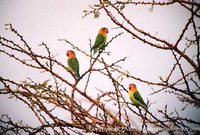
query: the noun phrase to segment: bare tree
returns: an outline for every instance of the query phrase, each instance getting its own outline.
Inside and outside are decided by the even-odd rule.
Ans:
[[[198,134],[200,128],[194,129],[190,128],[191,125],[195,127],[200,126],[200,119],[187,118],[181,115],[188,106],[198,110],[200,106],[200,48],[199,41],[200,37],[199,32],[200,27],[196,20],[200,18],[200,2],[176,0],[165,2],[135,2],[130,0],[124,1],[117,1],[99,0],[98,4],[90,6],[90,10],[84,10],[85,16],[92,14],[97,18],[103,10],[110,19],[122,32],[113,37],[107,42],[106,46],[110,44],[119,37],[125,34],[132,36],[133,40],[137,40],[147,45],[163,51],[170,51],[174,59],[174,63],[169,74],[164,77],[160,77],[160,82],[154,82],[150,80],[145,80],[130,73],[118,64],[126,62],[127,57],[114,61],[110,64],[104,59],[100,57],[102,53],[108,53],[103,50],[95,57],[89,52],[83,51],[67,39],[59,39],[59,42],[63,42],[68,45],[88,59],[90,65],[82,75],[80,80],[76,80],[73,76],[68,73],[65,65],[56,59],[56,54],[53,54],[47,44],[42,43],[38,46],[47,53],[41,54],[34,50],[22,35],[10,24],[6,24],[6,29],[15,35],[21,41],[20,43],[12,39],[0,36],[0,42],[1,46],[0,51],[1,54],[9,57],[14,61],[18,61],[24,66],[39,71],[41,75],[48,74],[50,77],[42,82],[38,82],[29,77],[25,80],[21,82],[0,76],[0,80],[1,84],[0,95],[9,95],[12,100],[16,99],[27,105],[34,114],[35,119],[41,124],[35,127],[21,122],[15,122],[6,114],[1,117],[0,124],[0,133],[5,134],[48,134],[52,133],[57,134],[83,134],[91,132],[98,134],[158,134],[165,131],[171,134],[176,134],[179,129],[185,134],[194,133]],[[178,4],[191,13],[190,17],[181,32],[175,43],[172,43],[149,33],[142,29],[135,26],[122,11],[129,6],[136,5],[142,5],[146,6],[151,5],[153,10],[154,6],[168,6],[174,4]],[[181,113],[175,109],[173,112],[170,112],[167,105],[163,109],[158,109],[158,111],[153,113],[147,110],[137,111],[126,97],[127,93],[127,87],[121,84],[122,80],[127,78],[132,79],[148,85],[153,89],[153,95],[163,92],[169,93],[175,96],[181,104],[186,104]],[[93,89],[99,92],[94,99],[88,91],[88,86],[91,81],[91,74],[98,73],[109,79],[114,89],[106,93],[100,89]],[[54,112],[57,110],[62,110],[69,114],[71,118],[66,120],[59,118]],[[137,128],[133,126],[134,121],[129,114],[135,114],[141,121],[141,128]],[[82,99],[87,101],[87,106],[74,99],[76,94]],[[192,47],[197,48],[192,57],[186,51]],[[185,37],[187,31],[192,29],[194,38]],[[182,65],[183,61],[194,70],[187,71]],[[59,69],[67,73],[71,78],[67,78],[55,69]],[[173,77],[177,72],[181,74],[175,81]],[[112,110],[107,107],[109,105],[115,105],[116,110]],[[83,86],[79,87],[77,86],[81,81],[85,82]],[[152,102],[148,100],[148,106],[151,108]],[[156,131],[151,131],[152,127],[156,128]],[[96,67],[95,64],[102,65]],[[91,40],[88,46],[91,46]]]

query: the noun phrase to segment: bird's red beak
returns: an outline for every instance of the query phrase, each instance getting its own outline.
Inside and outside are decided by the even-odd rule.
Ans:
[[[132,87],[132,84],[129,84],[129,91]]]

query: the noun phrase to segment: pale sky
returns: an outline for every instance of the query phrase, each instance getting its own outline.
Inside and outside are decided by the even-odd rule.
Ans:
[[[105,26],[109,29],[108,40],[123,30],[119,29],[112,29],[116,27],[106,15],[103,11],[98,19],[94,19],[92,15],[82,18],[84,14],[82,10],[89,9],[89,5],[92,5],[99,0],[43,0],[0,0],[0,35],[14,39],[14,36],[4,29],[6,23],[11,23],[13,26],[36,51],[42,52],[38,46],[42,42],[46,43],[52,52],[57,55],[56,59],[66,64],[66,50],[73,49],[63,42],[58,41],[58,39],[65,38],[73,43],[83,50],[89,52],[89,39],[91,39],[93,44],[99,27]],[[107,60],[109,64],[121,58],[128,56],[128,59],[120,65],[126,70],[129,70],[131,74],[146,80],[155,81],[159,81],[159,76],[168,74],[174,62],[170,52],[167,52],[153,48],[136,40],[132,40],[132,36],[125,34],[112,42],[105,50],[112,52],[110,57],[102,53],[102,57]],[[182,7],[181,7],[176,4],[172,6],[159,8],[155,6],[153,12],[148,11],[152,6],[142,7],[144,6],[132,6],[126,9],[124,12],[135,25],[142,29],[170,42],[175,42],[188,19],[189,12],[185,12]],[[29,77],[39,81],[47,79],[43,76],[38,77],[39,74],[34,71],[29,72],[30,70],[20,65],[7,57],[0,55],[0,76],[21,81]],[[137,81],[127,78],[121,83],[128,88],[128,83],[136,83],[144,100],[148,99],[152,102],[158,101],[149,110],[156,113],[157,108],[164,108],[165,103],[166,104],[170,105],[171,109],[177,108],[176,100],[170,100],[175,98],[168,95],[164,95],[148,96],[152,91],[150,87]],[[0,114],[8,113],[14,120],[24,120],[33,124],[35,123],[30,118],[31,113],[26,107],[13,100],[8,99],[5,97],[1,96],[0,101]],[[112,83],[108,84],[108,78],[99,78],[98,74],[92,74],[92,81],[90,84],[91,93],[97,88],[110,91]],[[80,72],[82,73],[87,70],[89,62],[87,57],[85,59],[81,53],[76,53],[80,63]],[[187,109],[188,115],[198,116],[197,115],[199,111]],[[194,50],[191,49],[189,53],[193,54]],[[80,88],[84,83],[84,81],[79,84]],[[187,70],[191,70],[192,68],[188,66]],[[65,115],[63,112],[59,115]]]

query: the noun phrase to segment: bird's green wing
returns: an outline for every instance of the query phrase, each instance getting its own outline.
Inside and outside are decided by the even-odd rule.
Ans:
[[[100,34],[98,34],[95,41],[94,46],[90,49],[94,49],[100,47],[100,45],[105,43],[106,39],[106,37]]]
[[[138,91],[136,91],[133,95],[136,100],[146,107],[147,107],[147,106],[143,100],[143,99]]]
[[[71,72],[75,74],[78,78],[80,77],[79,72],[79,63],[76,57],[74,58],[72,58],[68,59],[68,64],[72,71]]]

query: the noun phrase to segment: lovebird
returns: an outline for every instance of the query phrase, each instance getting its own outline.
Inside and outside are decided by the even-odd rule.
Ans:
[[[68,70],[77,78],[75,79],[80,79],[79,68],[79,62],[77,58],[76,59],[76,55],[74,51],[70,50],[68,50],[66,54],[68,58],[67,62],[68,66]]]
[[[133,104],[134,105],[139,109],[139,105],[140,106],[146,109],[147,109],[147,106],[143,100],[143,99],[140,94],[138,90],[137,89],[135,84],[129,84],[129,97]]]
[[[93,49],[94,54],[93,52],[93,55],[98,51],[104,48],[105,46],[105,45],[107,38],[108,29],[105,27],[104,27],[100,29],[97,36],[94,44],[92,48],[91,47],[91,52]]]

